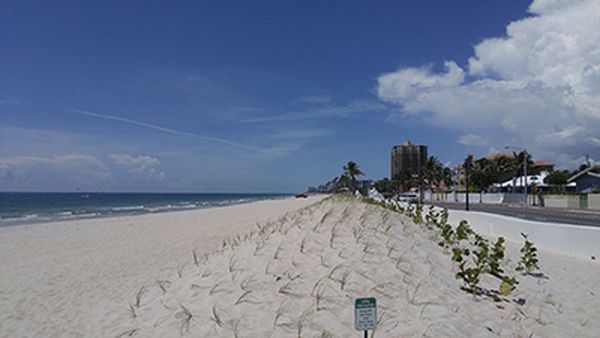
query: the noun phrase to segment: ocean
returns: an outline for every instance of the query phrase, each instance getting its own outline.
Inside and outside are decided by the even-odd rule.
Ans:
[[[289,197],[289,194],[261,194],[201,193],[26,193],[0,192],[0,226],[4,226],[61,220],[143,214],[231,205],[269,199],[277,199]]]

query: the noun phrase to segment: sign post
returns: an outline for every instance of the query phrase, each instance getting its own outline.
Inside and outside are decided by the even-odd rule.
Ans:
[[[377,319],[377,307],[375,298],[359,298],[355,300],[355,329],[359,331],[364,331],[364,337],[368,338],[368,331],[376,329]]]

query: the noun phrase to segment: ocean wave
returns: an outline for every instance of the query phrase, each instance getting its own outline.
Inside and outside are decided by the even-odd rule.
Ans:
[[[63,212],[58,212],[54,214],[59,217],[65,216],[69,216],[73,215],[73,212],[71,211],[61,211]]]
[[[145,210],[152,213],[157,212],[171,210],[174,208],[173,205],[169,204],[167,205],[162,206],[150,207],[146,208]]]
[[[0,216],[0,221],[3,223],[10,223],[14,222],[18,223],[29,222],[34,222],[41,218],[39,214],[24,214],[20,215],[6,215]]]
[[[198,206],[195,204],[185,204],[187,205],[183,205],[182,208],[195,208]]]
[[[145,210],[145,206],[143,205],[138,205],[136,206],[131,206],[115,207],[109,208],[113,211],[118,211],[116,212],[123,211],[132,211],[141,210]]]

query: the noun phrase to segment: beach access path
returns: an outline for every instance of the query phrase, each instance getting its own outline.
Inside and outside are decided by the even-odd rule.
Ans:
[[[133,216],[92,219],[24,225],[0,228],[0,337],[92,337],[108,329],[112,319],[128,315],[128,304],[135,303],[135,296],[140,286],[155,282],[162,275],[174,274],[183,264],[193,264],[193,250],[199,256],[214,251],[227,237],[250,232],[258,222],[262,224],[318,201],[325,196],[312,196],[306,199],[295,199],[269,200],[223,207]]]

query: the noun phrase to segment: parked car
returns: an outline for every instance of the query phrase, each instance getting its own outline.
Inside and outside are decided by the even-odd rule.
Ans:
[[[398,200],[400,202],[414,203],[418,203],[419,199],[419,195],[416,193],[412,193],[406,192],[408,193],[403,193],[399,195]]]

